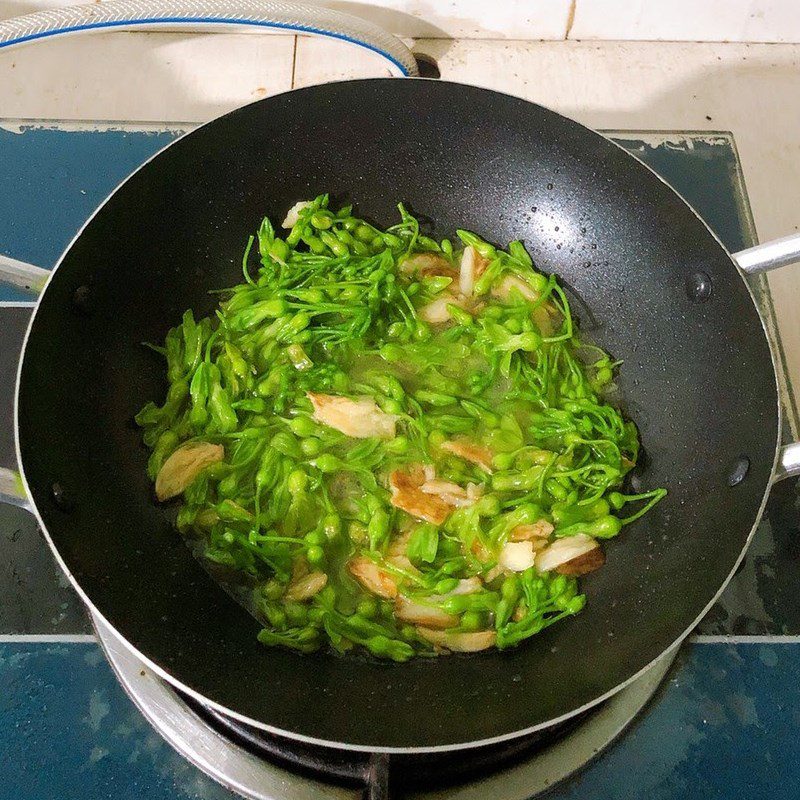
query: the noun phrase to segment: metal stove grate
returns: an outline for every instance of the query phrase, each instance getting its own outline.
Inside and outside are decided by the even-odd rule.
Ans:
[[[602,710],[601,705],[556,726],[506,742],[449,752],[417,754],[388,754],[341,750],[289,740],[247,725],[206,707],[186,695],[183,700],[203,719],[228,738],[255,755],[304,776],[331,783],[361,789],[365,800],[385,800],[390,797],[403,797],[410,789],[440,790],[486,777],[532,757],[539,751],[555,744]]]
[[[583,767],[617,737],[651,698],[675,656],[674,650],[666,654],[634,682],[599,707],[554,729],[484,748],[414,756],[365,754],[295,743],[232,720],[176,690],[153,672],[101,618],[92,618],[102,647],[120,682],[147,720],[177,751],[218,782],[247,800],[314,800],[323,796],[335,800],[387,800],[390,796],[407,800],[528,800]]]

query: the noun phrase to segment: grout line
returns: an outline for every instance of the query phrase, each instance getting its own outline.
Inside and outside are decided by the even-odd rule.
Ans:
[[[78,643],[85,644],[97,642],[97,637],[93,634],[0,634],[0,644],[9,643],[41,643],[45,644],[52,643]]]
[[[8,130],[13,133],[23,127],[34,127],[38,129],[76,131],[87,131],[104,132],[120,130],[142,132],[185,133],[203,124],[197,121],[175,120],[167,122],[152,122],[132,120],[109,119],[87,120],[73,120],[43,117],[36,117],[24,118],[11,117],[9,118],[0,118],[0,129]]]
[[[571,0],[570,8],[569,8],[564,39],[565,41],[570,40],[570,36],[575,20],[577,4],[577,0]]]
[[[800,643],[800,635],[735,635],[693,635],[687,640],[693,644],[791,644]],[[93,643],[98,640],[94,634],[0,634],[0,643],[26,642],[31,643]]]
[[[36,305],[36,301],[0,301],[0,308],[34,308]]]
[[[693,644],[800,644],[800,635],[695,635],[690,637],[688,641]]]
[[[697,645],[716,645],[720,644],[737,645],[772,644],[800,644],[800,635],[694,635],[688,638],[689,643]],[[0,634],[0,645],[17,643],[24,644],[95,644],[98,640],[95,634]]]
[[[292,58],[292,64],[291,75],[290,88],[293,89],[295,88],[296,62],[297,58],[298,42],[299,37],[295,34],[294,39]]]

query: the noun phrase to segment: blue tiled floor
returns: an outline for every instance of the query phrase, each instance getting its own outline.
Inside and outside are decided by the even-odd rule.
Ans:
[[[548,800],[671,800],[689,798],[708,800],[796,800],[800,793],[800,687],[800,646],[793,644],[699,645],[685,649],[671,678],[646,713],[620,741],[576,777],[548,792]],[[0,800],[33,800],[146,798],[150,800],[221,800],[232,796],[174,753],[144,721],[120,688],[97,646],[90,644],[6,644],[0,645],[0,712],[4,733],[0,747]]]
[[[664,800],[691,798],[698,800],[767,800],[796,800],[800,795],[800,687],[796,677],[800,672],[800,644],[707,645],[692,645],[679,656],[680,663],[649,709],[627,734],[593,765],[550,795],[555,800]]]
[[[94,131],[59,130],[33,126],[18,132],[0,128],[0,184],[5,200],[0,201],[0,253],[45,268],[53,266],[69,242],[105,196],[124,178],[152,155],[177,137],[178,131],[150,132],[107,129]],[[0,300],[21,300],[30,297],[0,284]]]
[[[0,742],[0,800],[196,800],[230,800],[233,796],[174,752],[148,724],[121,689],[97,644],[32,644],[0,644],[0,724],[3,733]]]

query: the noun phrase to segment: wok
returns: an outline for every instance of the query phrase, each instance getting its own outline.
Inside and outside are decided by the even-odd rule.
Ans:
[[[564,720],[618,691],[686,635],[719,595],[744,554],[773,481],[798,472],[798,445],[780,449],[781,419],[772,349],[744,274],[788,263],[800,254],[798,237],[731,256],[693,210],[650,170],[600,135],[541,106],[492,91],[438,81],[373,79],[324,85],[281,94],[227,114],[176,141],[128,178],[100,207],[65,252],[42,294],[27,333],[16,389],[16,444],[23,492],[61,565],[86,604],[166,680],[227,715],[285,736],[342,748],[410,752],[474,746],[514,737]],[[277,221],[294,202],[327,191],[383,225],[393,220],[398,199],[429,220],[432,235],[449,237],[459,225],[499,242],[523,239],[539,269],[559,273],[594,340],[624,362],[620,384],[627,412],[637,421],[647,456],[636,477],[645,487],[667,486],[668,498],[608,546],[606,567],[581,580],[589,601],[585,611],[511,650],[393,664],[321,653],[313,656],[263,647],[255,640],[259,625],[202,569],[153,498],[145,467],[148,456],[131,418],[144,403],[164,393],[161,362],[140,342],[159,341],[187,307],[208,315],[217,301],[207,290],[238,283],[242,244],[265,214]],[[5,471],[7,495],[14,495],[13,474]]]

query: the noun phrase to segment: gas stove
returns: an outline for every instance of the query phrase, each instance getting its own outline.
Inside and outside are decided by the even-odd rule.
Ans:
[[[653,695],[671,665],[675,652],[667,653],[639,679],[598,708],[550,730],[493,746],[442,754],[404,756],[336,750],[283,739],[238,722],[178,692],[145,666],[104,621],[94,618],[94,627],[103,650],[122,687],[147,720],[179,753],[212,778],[248,800],[291,800],[308,797],[330,797],[372,800],[387,800],[391,797],[416,798],[472,798],[480,795],[505,800],[526,800],[552,786],[586,764],[620,734]]]
[[[55,797],[128,797],[214,800],[239,796],[258,799],[432,797],[521,800],[542,794],[549,798],[586,798],[796,797],[800,776],[800,744],[795,734],[800,693],[795,677],[800,666],[800,599],[795,589],[800,571],[797,496],[788,482],[776,486],[747,558],[724,594],[681,652],[668,654],[637,680],[600,707],[558,729],[488,749],[418,757],[332,751],[283,740],[245,726],[178,693],[142,663],[101,621],[88,619],[29,518],[16,509],[0,508],[0,529],[6,558],[0,569],[0,738],[0,800]],[[31,123],[0,123],[0,247],[10,257],[50,266],[93,208],[120,179],[181,132],[175,128],[101,124]],[[754,232],[735,144],[730,134],[610,132],[609,136],[660,173],[698,209],[732,251],[753,244]],[[31,308],[25,295],[0,286],[0,413],[9,421],[15,361]],[[769,329],[775,335],[770,297],[763,279],[754,286]],[[782,387],[787,417],[797,423],[792,394]],[[0,425],[0,448],[11,447],[10,425]]]

